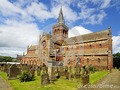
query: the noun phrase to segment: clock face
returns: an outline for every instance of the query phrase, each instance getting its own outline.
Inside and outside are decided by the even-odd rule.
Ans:
[[[43,48],[47,47],[46,46],[46,41],[44,40],[43,39],[42,44]]]

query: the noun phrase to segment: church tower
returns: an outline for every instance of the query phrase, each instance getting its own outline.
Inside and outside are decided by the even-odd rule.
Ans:
[[[66,37],[67,39],[68,37],[68,28],[65,24],[65,21],[63,15],[62,8],[60,8],[59,16],[58,19],[57,24],[53,26],[52,31],[52,36],[57,39],[57,43],[61,45]]]

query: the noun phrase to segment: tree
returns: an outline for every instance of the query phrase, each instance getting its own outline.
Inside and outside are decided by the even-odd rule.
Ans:
[[[13,58],[9,56],[0,56],[0,62],[12,62]]]
[[[113,54],[113,67],[117,67],[117,70],[120,66],[120,53],[119,52],[115,54]]]

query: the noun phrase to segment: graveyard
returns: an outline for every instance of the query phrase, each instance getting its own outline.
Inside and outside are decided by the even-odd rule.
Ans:
[[[7,64],[9,65],[1,65],[0,68],[0,75],[3,79],[7,81],[7,83],[11,86],[13,90],[70,90],[76,90],[81,86],[88,84],[94,84],[110,73],[110,71],[108,70],[97,70],[91,71],[93,70],[88,70],[88,71],[83,69],[79,67],[74,68],[68,67],[52,67],[51,70],[51,74],[50,76],[50,71],[48,74],[48,67],[44,66],[44,65],[39,67],[35,66],[27,65],[17,65],[15,64],[11,65]],[[21,82],[20,79],[20,77],[23,72],[29,72],[33,77],[34,75],[34,80],[29,81],[25,81]]]

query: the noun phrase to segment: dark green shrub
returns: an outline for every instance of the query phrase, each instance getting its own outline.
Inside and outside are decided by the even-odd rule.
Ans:
[[[20,81],[23,82],[31,81],[35,80],[35,79],[34,75],[33,75],[28,72],[23,72],[23,73],[20,77]]]
[[[89,66],[89,71],[93,71],[94,69],[94,67],[93,66]]]
[[[94,66],[89,66],[89,71],[92,73],[94,73],[95,69]]]

